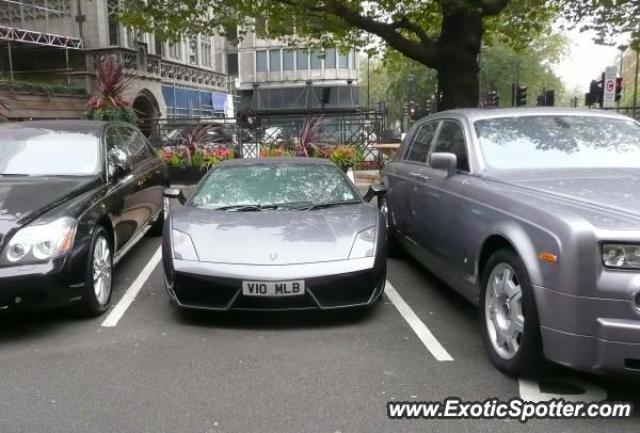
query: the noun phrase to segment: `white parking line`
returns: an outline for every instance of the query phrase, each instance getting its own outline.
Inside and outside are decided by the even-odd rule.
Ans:
[[[424,345],[431,353],[437,361],[453,361],[452,357],[440,343],[428,328],[418,317],[408,304],[404,300],[389,281],[387,279],[385,289],[385,294],[394,305]]]
[[[158,247],[153,256],[142,270],[138,276],[129,287],[118,303],[111,311],[101,325],[103,327],[115,327],[124,314],[136,297],[143,286],[157,266],[161,259],[161,247]]]

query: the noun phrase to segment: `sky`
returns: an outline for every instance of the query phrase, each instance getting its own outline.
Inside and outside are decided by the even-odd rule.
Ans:
[[[599,77],[606,67],[614,65],[619,66],[620,57],[620,53],[616,46],[610,46],[596,45],[593,41],[592,33],[588,32],[581,33],[577,30],[572,30],[565,32],[569,40],[569,45],[566,56],[559,64],[552,67],[566,85],[567,89],[579,88],[581,91],[588,92],[590,81]]]

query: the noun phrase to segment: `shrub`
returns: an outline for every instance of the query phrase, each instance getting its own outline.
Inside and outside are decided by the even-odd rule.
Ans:
[[[85,115],[88,119],[103,120],[118,120],[136,124],[136,115],[131,103],[123,96],[133,77],[126,72],[124,66],[116,60],[115,56],[108,56],[103,62],[94,64],[96,74],[93,86],[92,96],[87,104],[88,109]]]

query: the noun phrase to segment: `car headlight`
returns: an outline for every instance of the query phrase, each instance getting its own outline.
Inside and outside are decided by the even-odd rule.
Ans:
[[[46,260],[64,255],[71,250],[75,237],[77,225],[76,220],[70,217],[64,217],[45,223],[40,223],[36,222],[26,226],[18,231],[11,239],[8,244],[5,251],[4,257],[9,263],[13,263]]]
[[[640,269],[640,245],[622,244],[604,244],[602,247],[602,256],[604,265],[608,267],[624,269]]]
[[[376,227],[374,226],[357,233],[356,237],[352,246],[349,258],[352,259],[369,257],[373,256],[375,251],[376,233]]]
[[[199,260],[194,246],[191,237],[187,234],[176,229],[172,229],[172,238],[174,257],[177,259],[186,260],[197,261]]]

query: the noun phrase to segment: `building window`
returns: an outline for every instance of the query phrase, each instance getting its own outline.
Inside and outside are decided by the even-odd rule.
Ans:
[[[195,36],[190,36],[189,39],[189,63],[192,65],[197,65],[198,63],[198,44],[197,37]]]
[[[262,50],[260,51],[256,51],[256,71],[259,72],[265,72],[268,70],[267,65],[267,52],[266,50]]]
[[[208,67],[212,67],[211,44],[211,40],[207,37],[203,37],[201,41],[202,59],[202,65]]]
[[[325,49],[325,58],[324,56],[325,63],[325,67],[326,69],[331,68],[335,68],[336,66],[336,50],[335,48]]]
[[[174,42],[169,45],[169,57],[175,60],[181,61],[181,42]]]
[[[323,55],[322,51],[316,50],[315,50],[311,52],[311,69],[313,70],[317,70],[322,69],[322,61]]]
[[[279,50],[270,50],[269,53],[270,66],[269,70],[273,72],[280,71],[281,69],[280,61],[281,57],[281,51]]]
[[[119,27],[117,19],[118,5],[118,0],[108,0],[107,6],[108,16],[109,43],[111,45],[119,45]]]
[[[348,62],[348,52],[344,52],[338,51],[338,52],[337,58],[338,68],[347,68],[349,67]]]
[[[288,49],[283,51],[283,68],[285,71],[289,71],[294,70],[294,50],[293,50]]]
[[[164,43],[162,39],[157,36],[154,37],[155,54],[163,57],[166,55],[164,47]]]
[[[130,48],[135,48],[136,42],[136,33],[137,33],[135,29],[131,27],[127,28],[127,47]]]
[[[297,51],[297,69],[300,70],[308,70],[309,66],[308,54],[308,50],[304,49],[300,49],[298,50]]]

